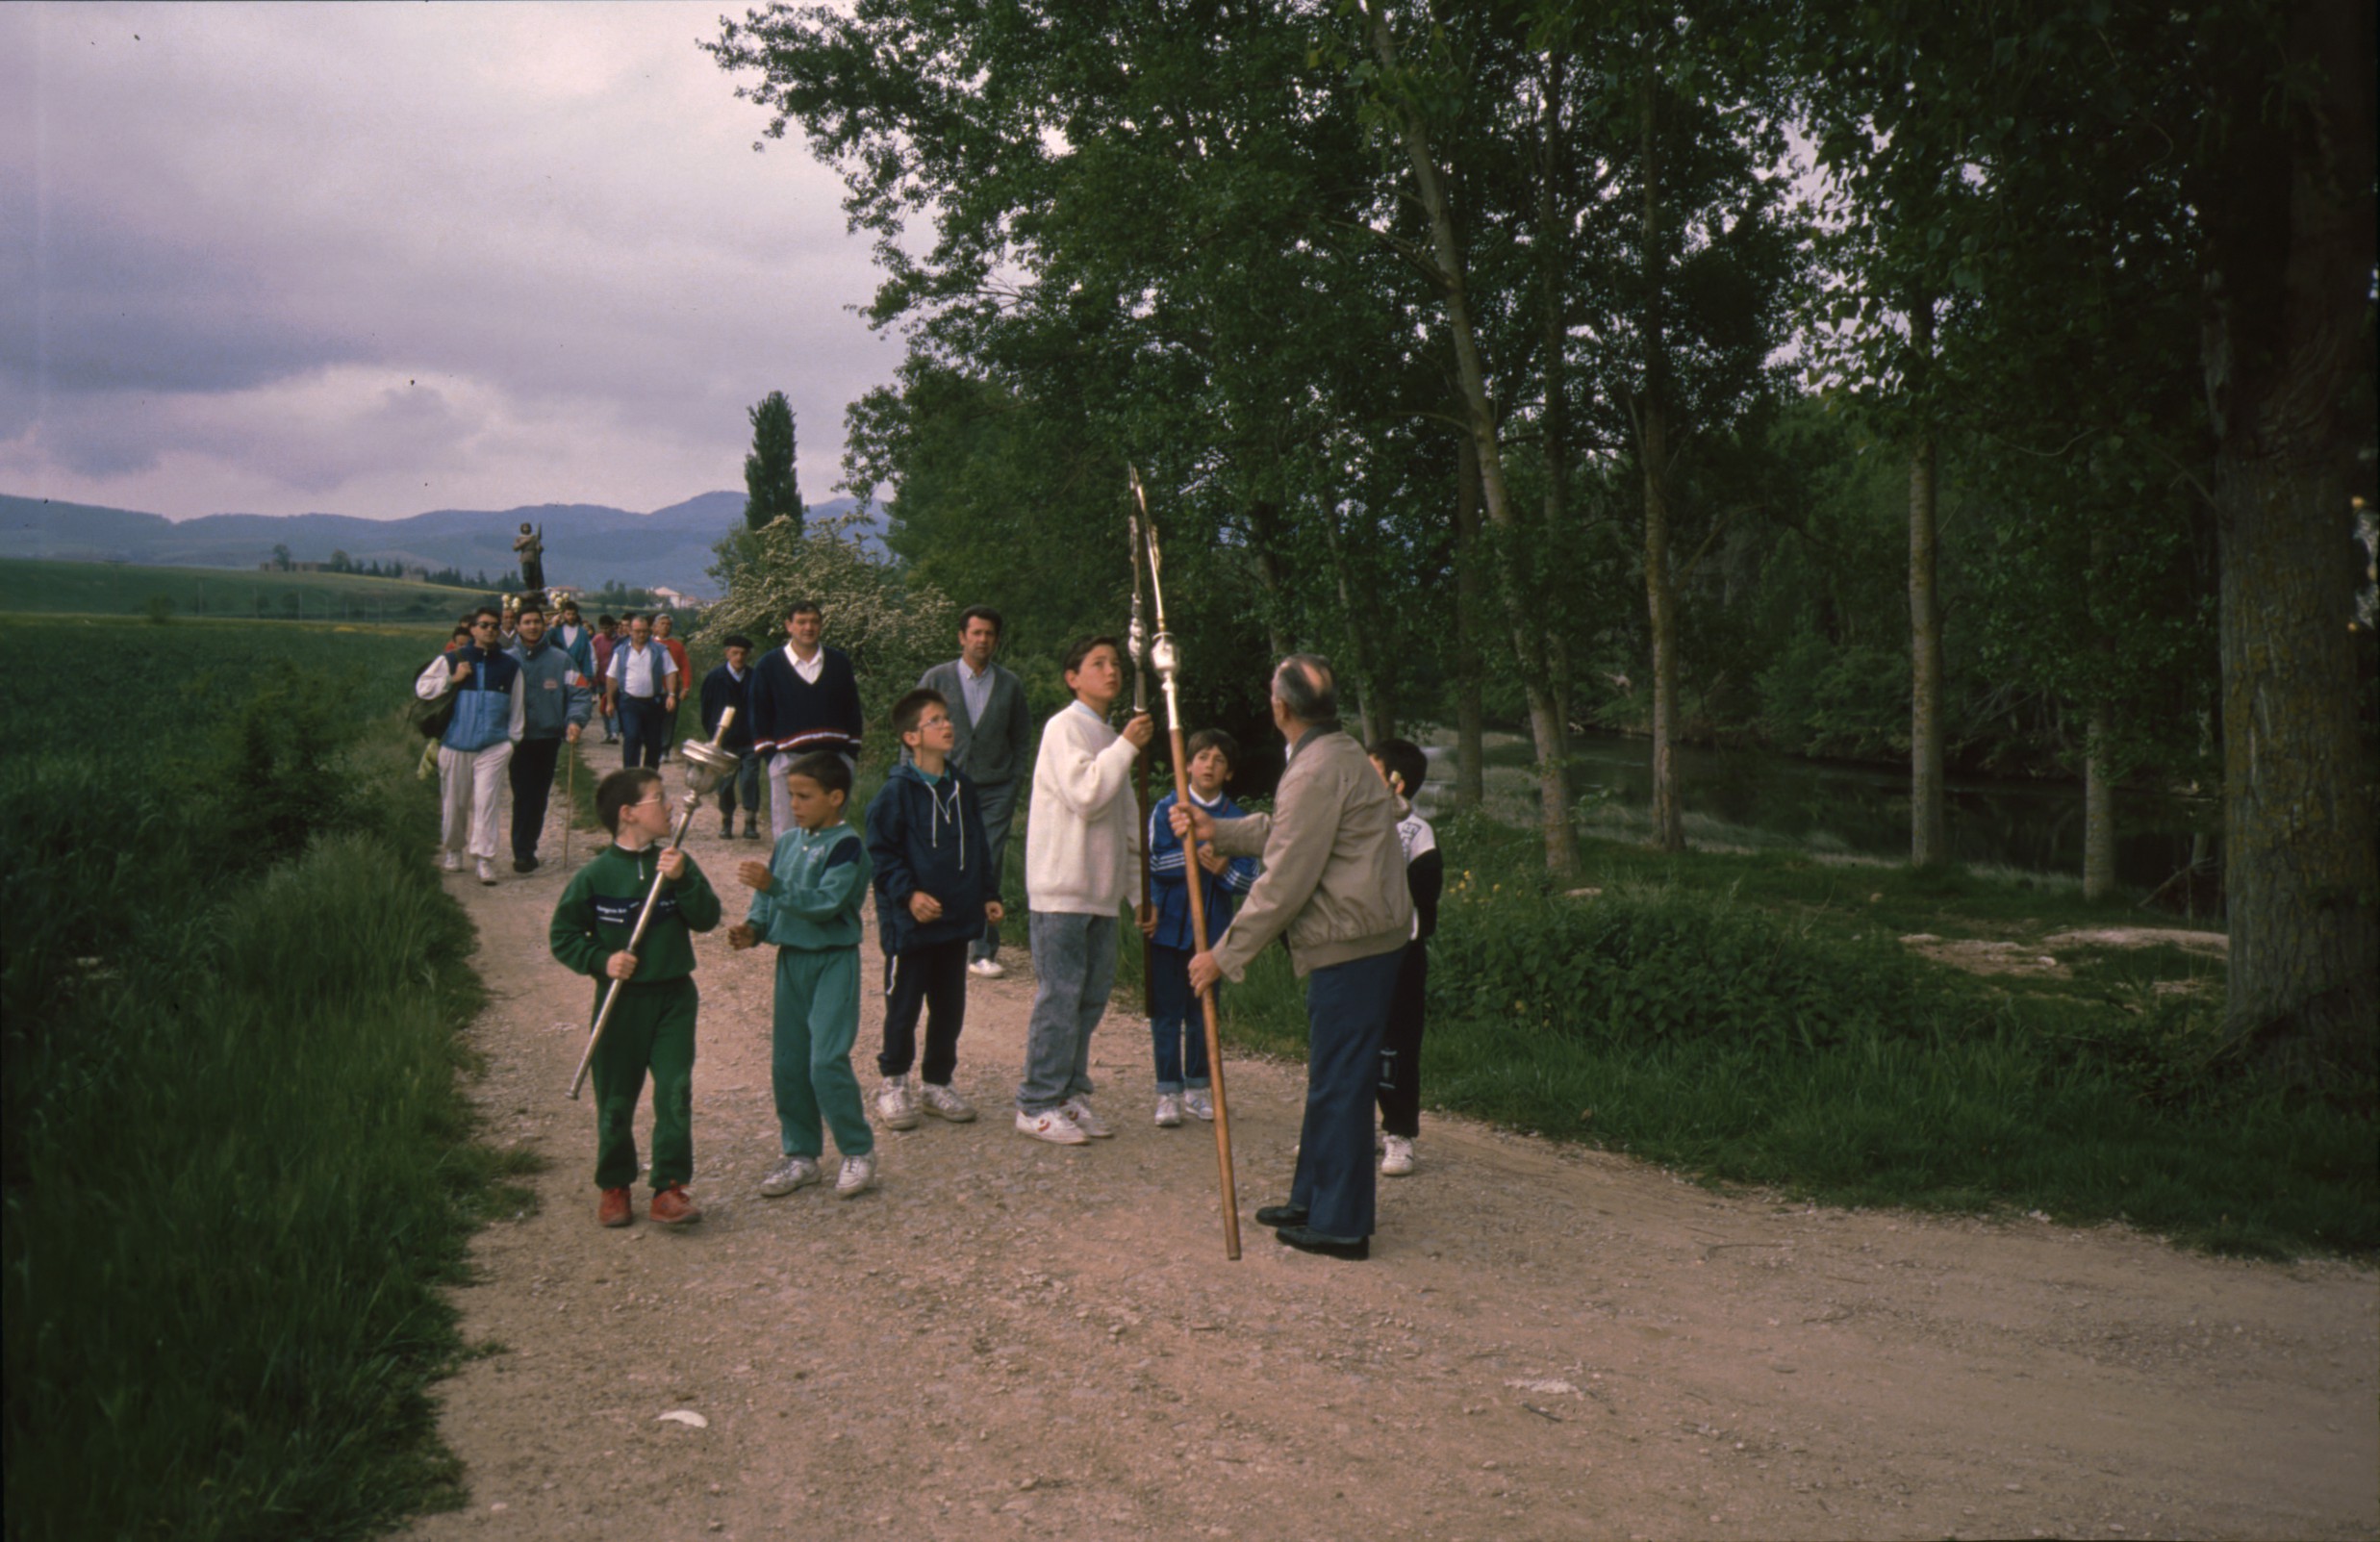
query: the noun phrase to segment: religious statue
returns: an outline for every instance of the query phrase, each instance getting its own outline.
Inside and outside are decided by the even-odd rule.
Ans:
[[[519,527],[519,534],[512,545],[519,558],[519,566],[524,593],[542,597],[545,589],[542,559],[543,548],[542,529],[533,531],[531,523],[523,522]]]

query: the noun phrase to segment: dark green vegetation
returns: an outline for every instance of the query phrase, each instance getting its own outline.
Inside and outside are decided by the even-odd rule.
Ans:
[[[2374,1088],[2322,1100],[2223,1057],[2220,962],[2170,946],[2136,949],[2044,942],[2062,932],[2128,924],[2138,913],[2081,900],[2073,888],[1781,856],[1661,855],[1637,847],[1583,842],[1580,883],[1549,885],[1526,835],[1472,819],[1440,825],[1450,884],[1433,955],[1423,1090],[1431,1105],[1670,1164],[1710,1181],[1758,1183],[1830,1202],[2003,1213],[2039,1211],[2071,1224],[2119,1219],[2200,1247],[2262,1256],[2380,1250]],[[1303,1055],[1303,999],[1279,950],[1268,950],[1242,986],[1224,993],[1227,1029],[1243,1046]],[[1914,932],[2018,943],[2026,959],[2052,952],[2070,977],[2027,971],[1980,976],[1924,960],[1896,939]]]
[[[0,845],[13,894],[5,917],[5,1189],[0,1191],[5,1342],[6,1527],[11,1538],[354,1536],[456,1493],[457,1464],[437,1444],[426,1385],[465,1351],[438,1287],[462,1277],[466,1234],[521,1163],[474,1143],[457,1028],[477,1006],[468,923],[431,871],[434,786],[412,776],[420,743],[393,716],[406,680],[440,638],[215,623],[152,628],[51,618],[0,622],[0,647],[68,666],[11,671],[0,698],[14,748],[0,764]],[[63,679],[111,680],[104,720]]]
[[[139,617],[155,620],[208,619],[328,621],[357,624],[452,622],[473,604],[497,597],[412,581],[326,572],[291,572],[0,559],[0,593],[7,610],[19,613]]]
[[[913,584],[1008,611],[1013,656],[1045,657],[1124,615],[1126,464],[1151,484],[1196,721],[1257,726],[1264,659],[1301,645],[1330,654],[1363,730],[1451,721],[1462,738],[1457,795],[1476,801],[1484,726],[1527,727],[1544,867],[1579,871],[1564,742],[1579,721],[1640,729],[1651,739],[1653,839],[1682,851],[1687,822],[1671,746],[1750,738],[1788,750],[1908,758],[1912,863],[1941,865],[1946,767],[2072,776],[2089,784],[2085,885],[2113,891],[2114,800],[2133,790],[2194,784],[2224,798],[2220,861],[2232,951],[2225,1031],[2309,1085],[2361,1084],[2380,1017],[2380,872],[2373,862],[2373,713],[2349,496],[2371,486],[2372,8],[2333,0],[2140,8],[1810,0],[1790,6],[1268,0],[1165,8],[863,0],[843,10],[775,3],[722,26],[711,51],[756,104],[846,176],[851,218],[878,239],[883,280],[870,314],[911,340],[899,381],[851,409],[848,486],[892,492],[890,544]]]

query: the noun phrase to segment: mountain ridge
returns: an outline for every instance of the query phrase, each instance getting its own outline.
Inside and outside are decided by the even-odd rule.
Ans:
[[[722,489],[642,514],[600,504],[535,504],[501,510],[441,509],[388,521],[318,512],[285,516],[223,513],[178,520],[138,511],[0,493],[0,557],[249,569],[273,559],[275,544],[286,545],[293,562],[324,562],[342,550],[354,562],[501,574],[514,569],[513,542],[522,521],[543,527],[546,580],[594,588],[612,580],[640,587],[665,585],[694,593],[708,592],[714,544],[742,519],[746,495]],[[809,506],[811,518],[830,518],[856,506],[847,497]]]

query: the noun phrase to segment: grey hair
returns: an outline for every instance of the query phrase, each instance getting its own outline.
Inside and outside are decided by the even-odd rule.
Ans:
[[[1316,654],[1299,653],[1284,657],[1273,677],[1272,692],[1293,717],[1312,727],[1337,728],[1339,720],[1334,672],[1328,659]]]

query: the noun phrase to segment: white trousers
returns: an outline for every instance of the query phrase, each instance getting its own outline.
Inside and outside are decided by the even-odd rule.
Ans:
[[[508,740],[479,751],[463,751],[441,746],[438,754],[443,795],[441,834],[443,850],[467,849],[472,857],[493,859],[497,855],[497,817],[508,787],[507,770],[515,746]]]

